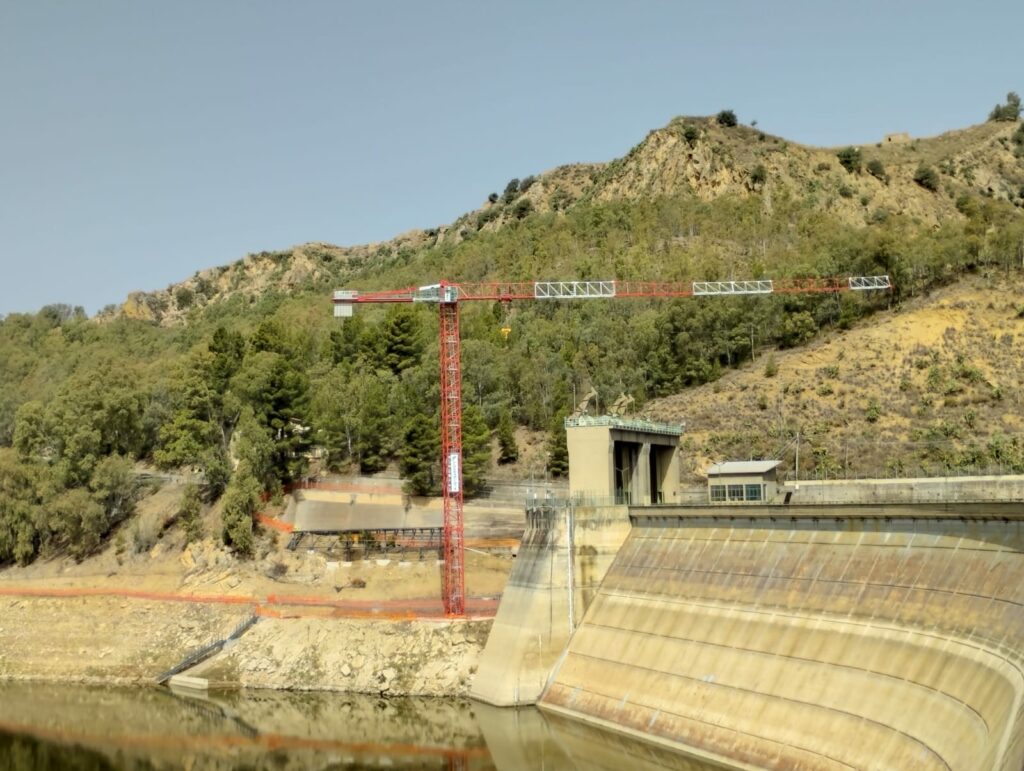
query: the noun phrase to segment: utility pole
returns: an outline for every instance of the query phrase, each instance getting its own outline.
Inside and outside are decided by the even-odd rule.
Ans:
[[[795,465],[796,480],[799,481],[800,455],[800,433],[797,429],[796,438]]]

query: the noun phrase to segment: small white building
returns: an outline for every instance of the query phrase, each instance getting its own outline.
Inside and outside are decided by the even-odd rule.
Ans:
[[[708,485],[708,501],[712,504],[726,504],[773,503],[780,497],[780,489],[777,478],[777,468],[782,461],[776,460],[762,460],[760,461],[730,461],[713,464],[707,471]]]

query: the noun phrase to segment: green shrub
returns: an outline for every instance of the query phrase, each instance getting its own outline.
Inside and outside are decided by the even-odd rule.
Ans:
[[[780,333],[780,342],[783,347],[796,347],[809,341],[818,332],[818,326],[812,314],[806,311],[798,311],[786,315],[783,321]]]
[[[502,197],[507,203],[513,200],[519,195],[520,180],[517,178],[513,178],[507,183]]]
[[[700,131],[697,127],[687,124],[689,125],[684,126],[682,131],[683,137],[692,147],[700,136]]]
[[[519,456],[519,450],[515,439],[514,430],[514,425],[508,410],[503,410],[499,419],[497,431],[497,436],[499,444],[499,452],[498,465],[513,463],[517,461]]]
[[[476,224],[478,229],[501,216],[503,210],[502,206],[498,205],[484,210],[479,213],[476,218]]]
[[[550,202],[551,206],[554,211],[563,211],[568,208],[572,201],[570,193],[562,187],[558,187],[551,196]]]
[[[970,429],[974,429],[976,425],[977,415],[974,410],[968,409],[963,417],[964,423]]]
[[[182,286],[177,289],[174,294],[176,305],[181,310],[185,310],[191,306],[194,300],[194,294],[190,288]]]
[[[877,399],[873,398],[869,400],[869,401],[865,410],[865,418],[869,423],[873,423],[877,422],[881,415],[881,408]]]
[[[765,168],[762,164],[758,164],[750,173],[750,180],[755,185],[763,185],[767,179],[767,172]]]
[[[765,361],[764,368],[764,376],[767,378],[771,378],[776,376],[778,372],[778,365],[775,357],[773,353],[769,353]]]
[[[933,192],[937,191],[939,187],[939,176],[935,169],[922,163],[917,168],[913,176],[914,181],[922,187]]]
[[[848,185],[842,184],[839,188],[838,192],[841,197],[849,199],[853,197],[856,191]]]
[[[202,536],[202,523],[200,518],[202,503],[199,488],[191,483],[186,486],[179,504],[177,519],[185,535],[186,543],[200,540]]]
[[[984,377],[980,369],[975,366],[965,362],[959,365],[957,372],[958,377],[969,382],[976,383],[983,381]]]
[[[1001,121],[1010,122],[1018,120],[1021,114],[1021,100],[1018,94],[1010,91],[1007,95],[1007,100],[1005,104],[997,104],[989,114],[988,121]]]
[[[873,159],[868,162],[866,167],[869,174],[881,181],[888,182],[888,176],[883,165],[879,159]]]
[[[737,117],[734,111],[730,109],[726,109],[719,112],[716,117],[716,120],[718,124],[724,127],[735,127],[738,122]]]
[[[884,224],[888,221],[889,215],[889,210],[883,207],[881,207],[874,210],[869,217],[868,220],[869,224],[880,225]]]
[[[862,162],[861,149],[850,146],[843,149],[837,153],[837,157],[840,163],[847,172],[852,173],[860,173]]]
[[[515,203],[512,208],[512,214],[517,220],[521,220],[533,212],[534,209],[532,201],[527,198],[522,198]]]

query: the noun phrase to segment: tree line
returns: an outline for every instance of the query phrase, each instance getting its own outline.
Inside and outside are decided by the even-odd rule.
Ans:
[[[465,484],[468,495],[481,490],[490,468],[493,442],[499,443],[499,462],[515,462],[517,425],[548,433],[551,472],[564,473],[564,418],[581,395],[593,387],[606,405],[622,391],[644,401],[713,380],[762,348],[802,346],[824,327],[848,325],[858,318],[972,271],[1011,270],[1020,264],[1024,219],[1012,204],[980,196],[964,196],[955,203],[964,216],[932,228],[895,215],[868,226],[854,226],[802,200],[776,200],[769,214],[756,196],[702,202],[682,194],[635,201],[583,202],[563,214],[532,214],[495,232],[470,234],[457,243],[442,240],[411,253],[380,252],[376,259],[359,265],[338,265],[290,295],[272,289],[259,296],[237,295],[193,312],[186,326],[167,328],[125,318],[98,324],[69,306],[51,306],[35,314],[13,314],[0,321],[0,562],[27,562],[47,552],[86,556],[129,516],[140,492],[131,468],[140,459],[164,468],[195,468],[203,485],[195,494],[222,504],[221,538],[242,554],[252,549],[252,518],[261,501],[306,473],[309,448],[323,447],[330,467],[372,473],[396,463],[411,495],[439,491],[437,318],[434,306],[368,307],[340,325],[330,315],[329,290],[343,285],[386,289],[433,280],[601,278],[685,280],[888,273],[896,286],[891,294],[863,296],[853,294],[687,299],[465,305],[462,311]]]

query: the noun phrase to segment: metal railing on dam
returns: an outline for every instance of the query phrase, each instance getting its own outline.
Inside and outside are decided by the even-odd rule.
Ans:
[[[688,508],[632,509],[632,527],[538,702],[541,708],[741,768],[860,769],[946,769],[950,771],[1019,771],[1024,763],[1024,503],[962,505]]]

